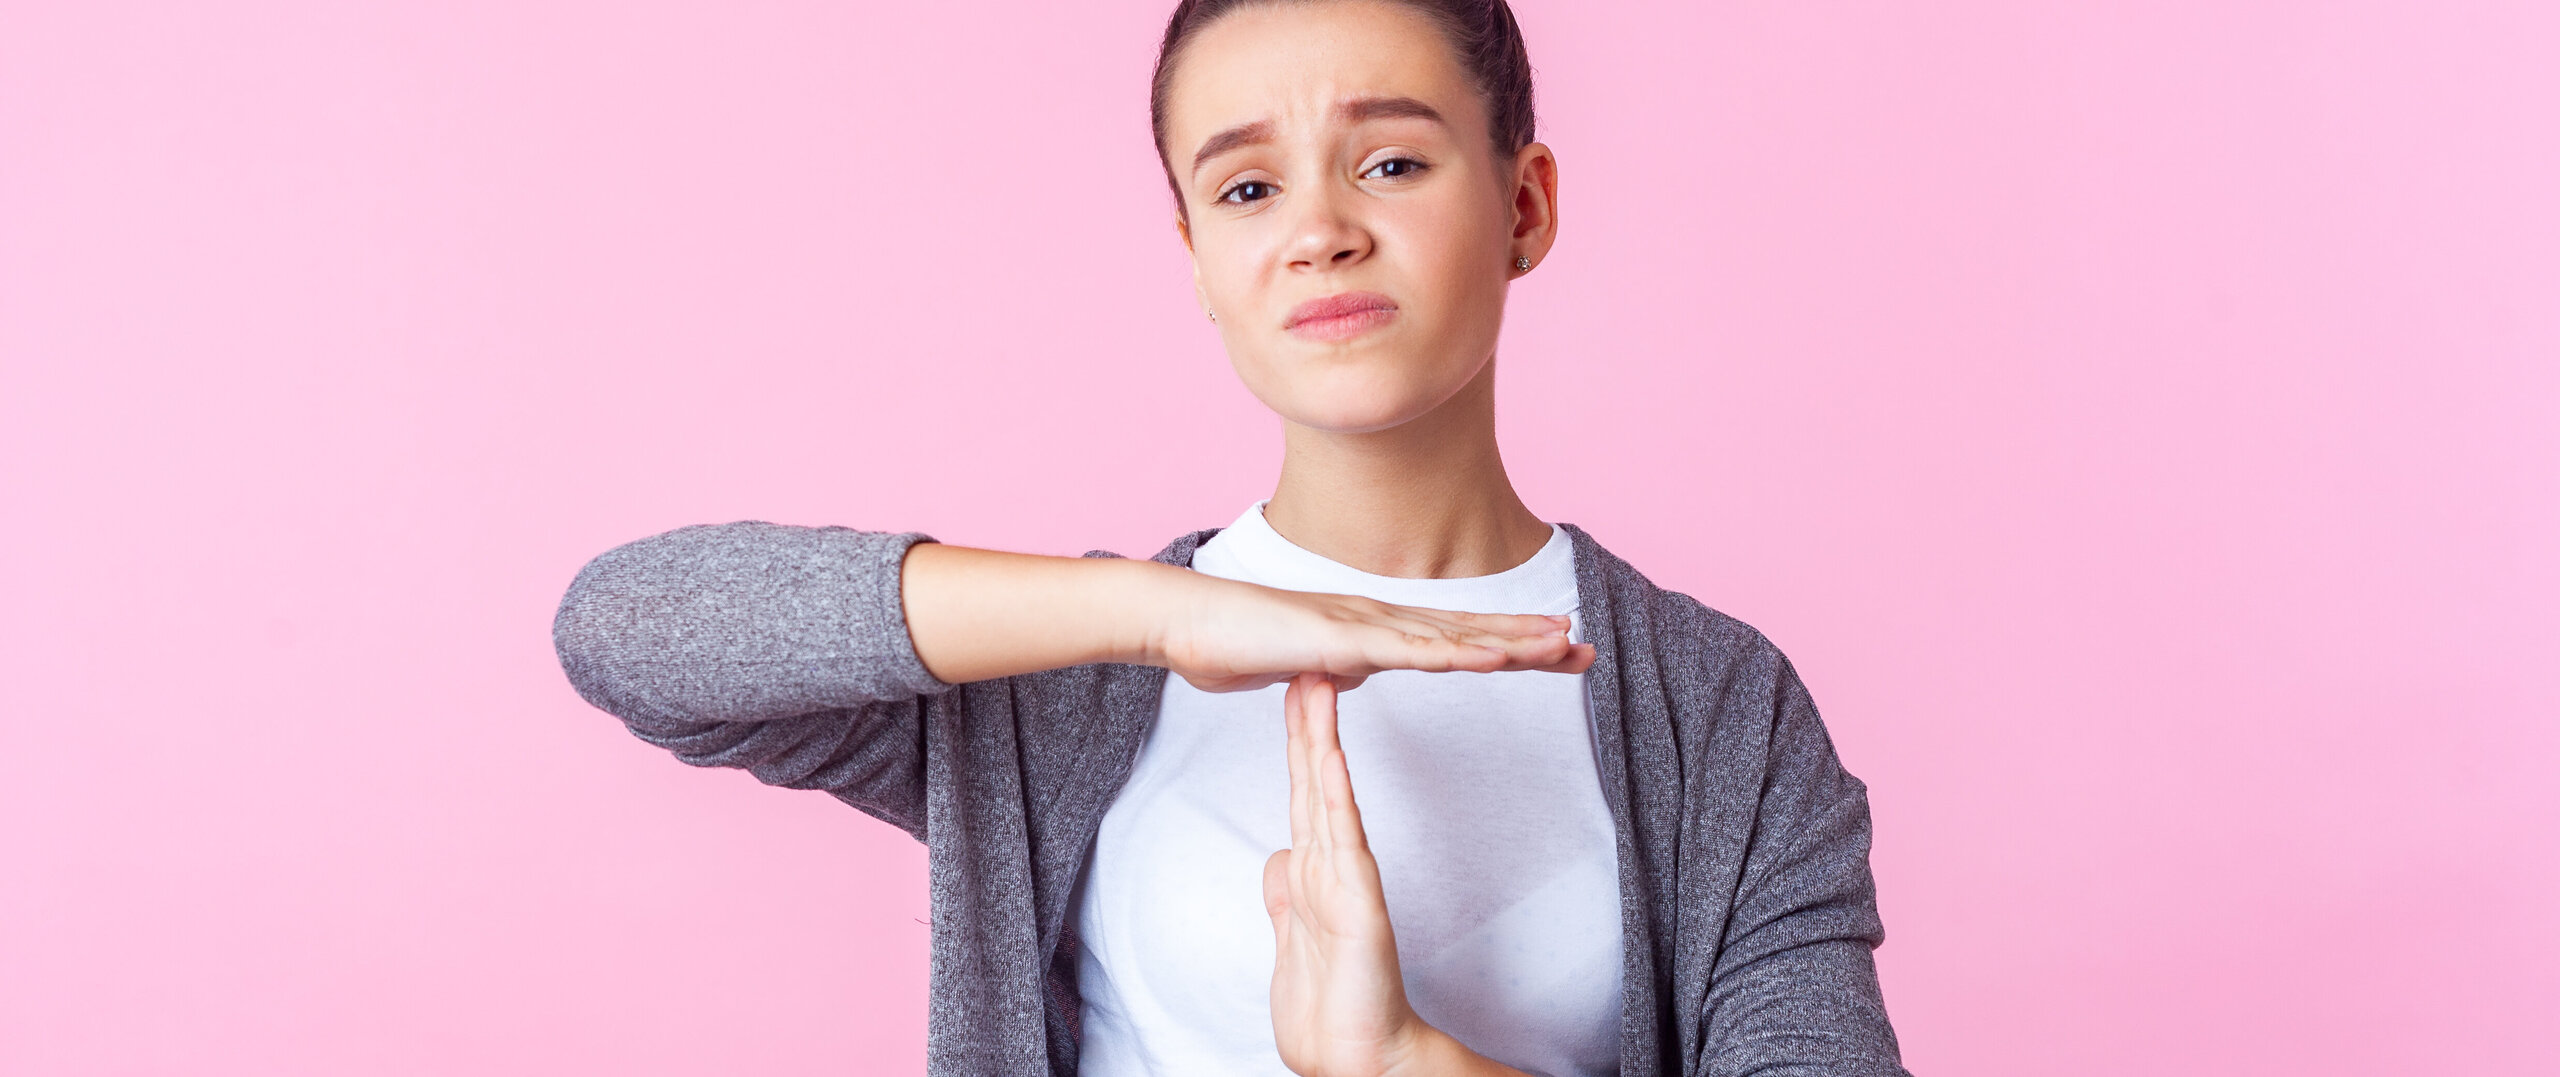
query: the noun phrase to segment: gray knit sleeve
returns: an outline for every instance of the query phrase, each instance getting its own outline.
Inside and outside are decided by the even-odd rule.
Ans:
[[[682,528],[619,546],[593,559],[576,575],[558,609],[553,630],[555,649],[570,681],[585,700],[621,719],[631,732],[691,765],[741,767],[769,785],[822,789],[923,839],[923,712],[929,698],[952,688],[930,675],[917,656],[905,624],[901,596],[902,561],[908,549],[928,536],[746,521]]]
[[[1781,657],[1777,667],[1767,778],[1721,950],[1711,976],[1702,1048],[1705,1074],[1765,1077],[1907,1077],[1881,994],[1872,952],[1884,938],[1869,861],[1871,834],[1866,785],[1844,768],[1795,668]]]

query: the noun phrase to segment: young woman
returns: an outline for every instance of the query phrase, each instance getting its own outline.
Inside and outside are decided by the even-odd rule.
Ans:
[[[1869,869],[1865,787],[1842,769],[1805,689],[1780,651],[1749,627],[1651,583],[1575,527],[1541,522],[1509,485],[1494,434],[1495,351],[1507,287],[1535,269],[1556,239],[1556,157],[1532,138],[1529,68],[1517,27],[1502,0],[1185,0],[1167,28],[1153,88],[1155,130],[1201,301],[1247,386],[1285,421],[1285,457],[1274,491],[1227,527],[1184,535],[1150,560],[1032,556],[936,544],[923,535],[747,522],[679,529],[606,552],[581,571],[560,607],[554,639],[582,695],[690,764],[744,767],[772,785],[823,789],[929,844],[933,909],[930,1069],[937,1074],[1826,1074],[1901,1074],[1871,957],[1882,936]]]

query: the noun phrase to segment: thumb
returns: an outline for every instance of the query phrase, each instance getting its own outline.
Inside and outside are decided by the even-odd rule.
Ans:
[[[1274,929],[1281,941],[1285,941],[1290,908],[1288,872],[1293,850],[1283,849],[1274,853],[1266,862],[1263,877],[1263,897],[1267,914],[1272,918]]]

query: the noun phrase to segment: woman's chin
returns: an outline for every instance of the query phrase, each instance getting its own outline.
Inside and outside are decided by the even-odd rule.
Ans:
[[[1437,401],[1401,394],[1347,394],[1300,402],[1302,406],[1280,409],[1282,416],[1297,425],[1329,433],[1346,434],[1370,433],[1399,426],[1431,411]]]
[[[1272,410],[1295,425],[1333,433],[1367,433],[1399,426],[1432,412],[1463,389],[1468,381],[1455,370],[1400,368],[1385,362],[1311,364],[1272,379],[1248,379],[1249,387]]]

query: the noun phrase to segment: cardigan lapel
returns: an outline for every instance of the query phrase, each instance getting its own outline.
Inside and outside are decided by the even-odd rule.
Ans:
[[[1622,978],[1621,1077],[1655,1077],[1662,1072],[1660,1034],[1655,1013],[1658,985],[1648,860],[1638,834],[1627,706],[1626,636],[1634,635],[1640,643],[1643,633],[1621,619],[1638,617],[1641,611],[1620,609],[1611,590],[1604,552],[1588,534],[1572,524],[1561,524],[1572,538],[1584,640],[1594,645],[1596,656],[1584,679],[1602,790],[1614,823],[1621,904],[1623,948]]]
[[[1077,987],[1077,957],[1069,928],[1074,894],[1102,818],[1124,784],[1160,707],[1169,671],[1149,666],[1113,665],[1099,681],[1094,709],[1055,809],[1064,824],[1058,839],[1034,853],[1035,915],[1046,1004],[1051,1010],[1053,1071],[1075,1055],[1075,1040],[1079,1038],[1081,1000]],[[1179,537],[1150,559],[1187,569],[1198,546],[1219,530],[1213,527]],[[1092,551],[1088,557],[1118,557],[1106,551]]]

